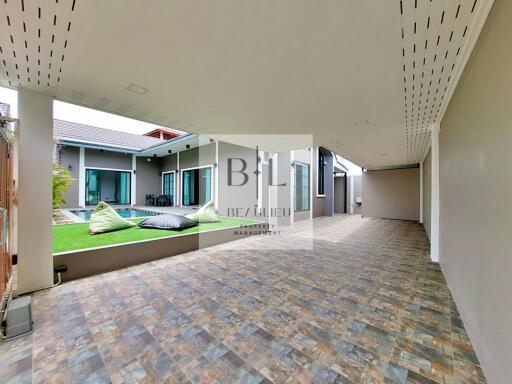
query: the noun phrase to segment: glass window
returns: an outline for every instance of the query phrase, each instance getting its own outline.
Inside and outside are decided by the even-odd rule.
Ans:
[[[175,176],[174,172],[169,172],[171,173],[164,173],[163,176],[163,183],[162,194],[168,196],[170,196],[171,200],[174,201],[175,181]]]
[[[95,205],[99,203],[100,197],[100,171],[92,169],[86,169],[86,180],[85,201],[86,205]]]
[[[183,183],[183,189],[182,204],[186,206],[203,205],[211,200],[211,167],[195,169],[183,171],[182,181]]]
[[[309,169],[309,165],[301,163],[295,162],[294,166],[295,174],[294,202],[294,211],[305,211],[309,210],[310,204],[310,186]]]
[[[325,160],[324,156],[322,152],[319,147],[318,152],[318,165],[317,186],[317,194],[319,195],[323,195],[325,194],[324,190],[325,168]]]
[[[131,173],[127,172],[116,172],[116,204],[131,204],[130,198],[131,186]]]

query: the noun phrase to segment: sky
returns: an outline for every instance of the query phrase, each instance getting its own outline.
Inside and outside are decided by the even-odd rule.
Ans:
[[[104,128],[126,132],[137,134],[143,134],[152,130],[159,126],[124,117],[92,109],[58,101],[54,101],[54,118]],[[11,108],[11,117],[17,117],[17,92],[8,88],[0,87],[0,101],[9,104]]]
[[[54,101],[54,118],[108,129],[115,130],[137,134],[143,134],[156,128],[159,126],[132,119],[100,111],[71,104],[58,101]],[[0,102],[9,103],[11,116],[17,118],[17,91],[8,88],[0,87]],[[361,168],[344,158],[343,164],[347,166],[349,175],[361,175]]]
[[[344,158],[343,157],[341,162],[345,167],[346,165],[348,176],[362,175],[362,171],[361,167]]]

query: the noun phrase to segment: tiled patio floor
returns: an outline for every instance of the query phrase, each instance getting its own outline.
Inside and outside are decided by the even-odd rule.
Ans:
[[[486,383],[438,265],[428,262],[425,233],[420,225],[408,222],[342,216],[314,219],[314,251],[275,251],[275,238],[254,237],[135,267],[73,282],[34,295],[34,334],[0,345],[0,377],[2,382],[103,383],[220,383]],[[310,235],[305,221],[287,234],[285,242],[298,243]]]

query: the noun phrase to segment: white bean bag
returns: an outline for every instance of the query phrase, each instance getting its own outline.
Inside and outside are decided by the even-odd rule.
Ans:
[[[215,211],[215,207],[213,202],[209,201],[208,203],[203,206],[196,212],[188,214],[184,216],[198,223],[208,223],[219,222],[220,220],[218,216]]]
[[[91,235],[108,232],[124,229],[136,226],[136,224],[126,219],[121,217],[111,206],[104,202],[100,202],[93,211],[91,215],[89,226],[89,232]]]

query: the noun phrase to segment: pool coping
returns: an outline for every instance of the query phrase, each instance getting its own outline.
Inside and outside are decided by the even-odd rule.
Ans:
[[[71,220],[73,220],[72,224],[81,223],[86,223],[91,220],[86,220],[81,218],[77,215],[72,212],[75,211],[94,211],[95,207],[89,208],[67,208],[63,209],[63,208],[59,209],[60,212]],[[139,211],[145,211],[155,213],[156,215],[163,214],[163,212],[155,210],[140,208],[141,207],[125,206],[112,206],[113,210],[122,209],[131,209]],[[153,216],[136,216],[134,217],[130,217],[125,219],[147,218]],[[61,223],[59,224],[53,224],[56,225],[67,225],[71,223]]]

